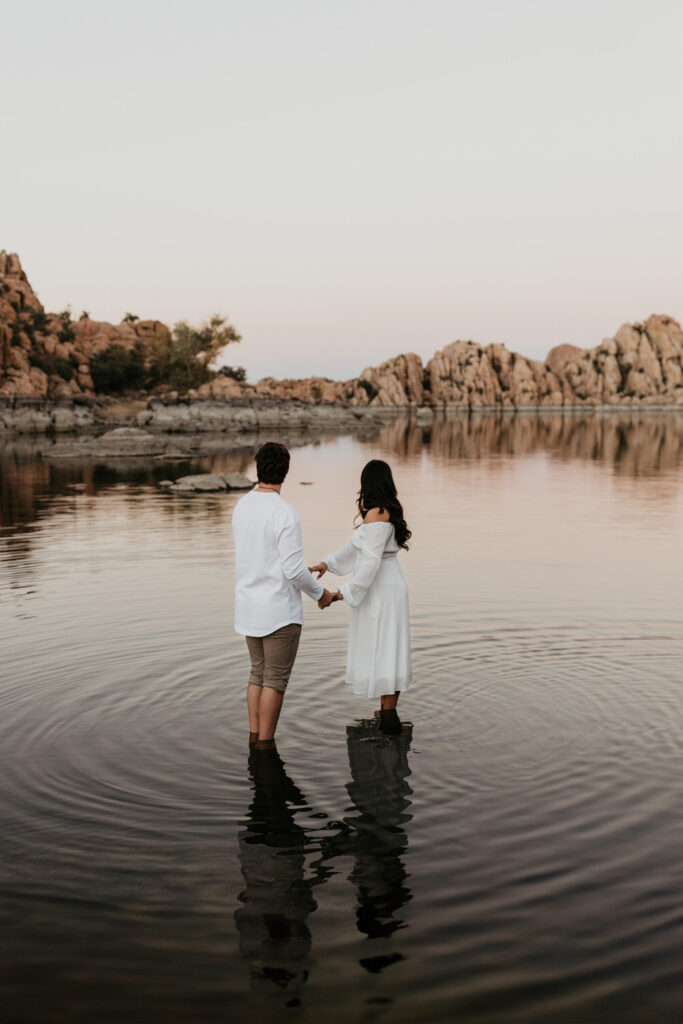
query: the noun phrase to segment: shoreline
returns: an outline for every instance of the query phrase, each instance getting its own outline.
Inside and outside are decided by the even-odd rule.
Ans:
[[[285,399],[237,399],[163,398],[156,396],[147,398],[111,399],[80,398],[74,401],[27,398],[0,398],[0,440],[21,436],[97,435],[119,428],[141,429],[151,434],[242,434],[284,429],[339,432],[345,433],[366,427],[375,427],[398,417],[413,417],[420,425],[427,425],[437,418],[484,416],[603,415],[683,415],[683,404],[640,400],[607,404],[592,402],[553,404],[490,404],[448,403],[424,405],[354,406],[339,404],[315,404]]]

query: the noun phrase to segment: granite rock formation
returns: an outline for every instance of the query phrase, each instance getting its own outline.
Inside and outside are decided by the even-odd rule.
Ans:
[[[293,403],[290,419],[314,425],[317,420],[302,412],[301,407],[368,407],[372,409],[413,408],[544,408],[683,404],[683,332],[678,322],[667,316],[651,316],[644,323],[624,324],[615,334],[590,350],[564,344],[551,349],[545,362],[528,359],[497,344],[480,345],[472,341],[455,341],[436,353],[424,366],[419,356],[411,352],[388,360],[377,367],[367,367],[355,380],[339,381],[316,377],[299,380],[263,379],[253,386],[221,374],[186,396],[190,404],[168,408],[150,403],[148,411],[138,417],[139,426],[170,430],[188,429],[228,429],[241,423],[282,419],[283,413],[270,412],[263,406]],[[0,251],[0,399],[76,400],[94,395],[90,359],[113,344],[140,351],[145,359],[150,358],[156,341],[169,339],[168,327],[157,321],[122,322],[118,326],[85,318],[74,322],[64,314],[46,313],[30,285],[17,256]],[[225,404],[237,407],[226,420]]]
[[[26,398],[67,400],[95,394],[90,368],[90,358],[116,343],[128,352],[137,346],[147,359],[151,358],[153,341],[169,337],[168,327],[157,321],[134,321],[114,325],[85,318],[74,321],[65,313],[46,313],[27,279],[17,255],[1,251],[0,256],[0,398]]]

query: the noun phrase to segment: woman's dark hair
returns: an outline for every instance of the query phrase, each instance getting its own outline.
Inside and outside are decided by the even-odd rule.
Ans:
[[[390,466],[385,461],[375,459],[367,463],[361,473],[361,484],[357,504],[360,515],[364,520],[368,511],[373,508],[377,508],[388,513],[394,529],[397,543],[401,548],[408,549],[408,541],[412,535],[406,524],[401,503],[398,498],[396,488]]]
[[[266,442],[258,451],[255,457],[258,481],[267,484],[282,484],[289,470],[290,454],[285,446],[276,442]]]

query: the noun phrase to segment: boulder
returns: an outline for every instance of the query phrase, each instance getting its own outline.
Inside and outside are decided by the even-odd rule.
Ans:
[[[202,493],[227,491],[227,485],[223,477],[216,474],[202,474],[200,475],[191,475],[179,478],[169,489],[176,492]]]
[[[548,354],[545,362],[547,367],[556,374],[561,374],[567,363],[575,361],[582,356],[585,350],[569,344],[561,344],[551,349]]]
[[[471,341],[456,341],[437,353],[427,365],[426,371],[429,379],[431,402],[438,405],[459,404],[471,406],[491,406],[502,404],[503,389],[491,362],[493,354]]]
[[[249,490],[254,486],[254,482],[243,474],[238,472],[233,472],[231,473],[223,474],[223,478],[229,490]]]
[[[358,379],[359,387],[367,392],[371,405],[386,406],[421,406],[424,400],[424,369],[421,358],[413,352],[387,360],[378,367],[364,369]]]

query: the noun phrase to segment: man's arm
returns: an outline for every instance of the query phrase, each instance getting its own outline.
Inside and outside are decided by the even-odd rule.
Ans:
[[[316,601],[320,600],[325,592],[324,587],[312,576],[305,563],[303,553],[303,546],[300,521],[297,513],[293,510],[288,510],[288,514],[282,523],[277,536],[277,542],[283,570],[286,577],[298,589]]]

